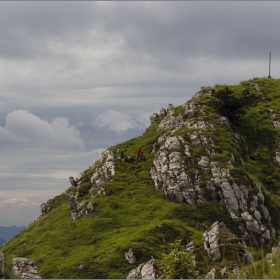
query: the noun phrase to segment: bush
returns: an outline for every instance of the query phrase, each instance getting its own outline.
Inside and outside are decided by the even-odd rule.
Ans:
[[[216,99],[209,102],[210,106],[214,107],[217,113],[221,114],[222,116],[226,117],[232,122],[237,122],[240,118],[241,116],[245,114],[245,109],[250,107],[251,106],[256,106],[257,102],[257,97],[254,95],[250,93],[248,89],[243,90],[240,99],[235,96],[234,97],[234,92],[227,87],[216,92],[213,89],[212,94],[212,95]]]
[[[172,249],[172,251],[168,254],[163,254],[162,267],[163,272],[164,270],[164,274],[159,278],[174,279],[185,279],[194,278],[198,275],[198,271],[194,270],[195,264],[194,257],[191,253],[187,252],[185,248],[181,245],[181,240],[177,240],[173,243],[169,244]]]

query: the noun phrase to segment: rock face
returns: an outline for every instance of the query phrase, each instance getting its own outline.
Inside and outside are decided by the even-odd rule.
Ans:
[[[154,265],[155,261],[156,260],[152,259],[145,264],[141,264],[136,268],[132,270],[131,270],[126,279],[155,279],[155,270]]]
[[[12,269],[14,273],[24,279],[41,279],[41,278],[37,271],[36,263],[32,260],[25,258],[14,258],[12,261]]]
[[[0,277],[2,278],[4,276],[5,270],[5,261],[4,254],[0,252]]]
[[[233,239],[237,237],[229,231],[226,227],[224,223],[221,222],[221,223],[217,221],[212,225],[210,230],[203,233],[204,245],[204,247],[208,254],[212,259],[216,261],[221,260],[222,256],[220,249],[221,241],[221,234],[222,234],[226,233],[229,239]],[[241,245],[243,250],[243,255],[246,262],[251,264],[253,260],[252,261],[252,256],[247,250],[246,244],[244,243],[243,243],[239,245]]]
[[[92,187],[89,191],[92,197],[93,198],[97,196],[102,196],[106,195],[106,191],[105,184],[106,186],[106,181],[113,177],[115,175],[114,156],[112,151],[108,150],[106,150],[99,155],[99,159],[96,160],[91,167],[91,169],[95,169],[95,171],[92,176],[91,179]]]
[[[72,220],[76,220],[83,216],[94,212],[94,207],[92,201],[95,197],[106,196],[106,181],[113,177],[115,173],[114,160],[114,156],[111,150],[106,150],[100,154],[98,159],[94,161],[94,162],[90,168],[95,170],[90,180],[92,185],[89,192],[91,199],[90,201],[83,200],[78,202],[79,191],[83,177],[82,173],[79,178],[69,177],[72,189],[73,187],[76,194],[72,192],[68,193],[64,192],[62,195],[67,201],[69,205]]]
[[[71,218],[72,220],[76,220],[85,215],[87,215],[95,211],[92,203],[91,200],[87,205],[85,200],[83,200],[79,203],[73,193],[68,194],[66,193],[62,193],[63,196],[68,202],[71,214]]]
[[[42,214],[40,215],[43,216],[45,215],[51,210],[49,204],[50,200],[46,201],[48,202],[44,202],[40,204],[40,209]]]
[[[155,189],[163,193],[171,200],[178,202],[187,202],[191,204],[200,203],[203,201],[202,191],[200,188],[200,177],[198,172],[193,179],[188,176],[186,172],[186,168],[183,157],[184,155],[182,151],[188,152],[188,147],[183,138],[175,136],[163,136],[158,139],[158,144],[161,145],[154,159],[152,168],[150,172],[155,185]]]
[[[242,239],[248,244],[254,245],[267,244],[270,240],[275,238],[275,230],[270,226],[271,219],[268,211],[265,205],[264,196],[260,184],[256,182],[249,182],[248,178],[244,175],[242,180],[236,181],[231,174],[231,170],[245,164],[243,158],[243,153],[241,149],[242,141],[241,137],[232,131],[229,121],[224,117],[209,119],[198,118],[194,116],[203,116],[204,108],[194,104],[194,100],[211,93],[205,92],[198,92],[190,101],[183,105],[184,113],[176,115],[171,105],[166,114],[158,126],[158,130],[166,130],[157,140],[153,146],[154,161],[150,173],[156,190],[163,193],[166,197],[175,202],[193,204],[200,204],[205,202],[205,193],[209,194],[212,200],[221,203],[233,219],[243,219],[239,226],[243,234]],[[229,141],[236,151],[236,155],[229,154],[227,163],[222,162],[213,159],[222,152],[221,151],[211,136],[215,133],[216,127],[223,127],[227,134]],[[191,128],[191,131],[181,136],[175,132],[184,128]],[[275,155],[275,160],[280,166],[280,151]],[[206,178],[205,173],[208,177],[206,187],[202,188],[201,183]],[[199,153],[192,153],[199,149]],[[192,169],[191,174],[187,171]],[[245,145],[244,149],[248,149]]]

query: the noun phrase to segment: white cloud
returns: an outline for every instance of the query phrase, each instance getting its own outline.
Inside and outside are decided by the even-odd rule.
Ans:
[[[94,120],[94,126],[98,127],[99,128],[107,128],[119,134],[125,132],[129,129],[137,129],[145,127],[145,123],[146,119],[145,119],[140,116],[138,116],[134,117],[132,114],[119,112],[114,110],[106,110],[105,112],[98,114]]]
[[[40,205],[40,203],[29,201],[28,199],[24,198],[11,198],[1,202],[0,201],[0,206],[1,208],[9,206],[24,207],[32,207]]]
[[[17,110],[7,114],[6,120],[6,127],[0,127],[0,140],[9,140],[16,143],[19,143],[25,146],[37,147],[46,148],[64,148],[69,147],[73,148],[84,149],[84,143],[80,136],[79,132],[74,126],[70,126],[69,121],[65,118],[57,118],[50,122],[41,119],[35,115],[30,113],[25,110]]]
[[[1,224],[8,226],[9,225],[19,225],[17,226],[27,225],[34,220],[35,217],[40,215],[40,203],[31,201],[25,198],[11,198],[3,201],[0,201],[0,220]],[[7,225],[7,220],[10,220]],[[6,219],[9,217],[11,219]]]

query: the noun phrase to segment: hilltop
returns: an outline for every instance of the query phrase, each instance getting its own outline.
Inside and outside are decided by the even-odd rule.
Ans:
[[[185,103],[175,108],[171,104],[151,116],[151,124],[141,136],[109,148],[100,154],[99,158],[76,178],[70,177],[71,186],[59,195],[41,205],[42,215],[20,233],[1,246],[0,250],[5,257],[5,277],[15,277],[12,267],[12,259],[18,257],[27,258],[35,261],[41,278],[103,278],[198,278],[279,278],[278,247],[280,228],[280,173],[280,79],[255,78],[236,85],[216,85],[212,87],[204,87]],[[117,159],[123,149],[126,156],[135,154],[140,147],[144,150],[145,159],[131,163]]]

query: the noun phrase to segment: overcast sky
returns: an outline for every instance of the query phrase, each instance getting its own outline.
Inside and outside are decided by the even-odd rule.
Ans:
[[[150,123],[149,116],[163,108],[167,108],[169,103],[178,106],[190,99],[202,86],[213,86],[217,84],[235,84],[254,77],[268,77],[268,54],[272,51],[271,76],[279,79],[280,63],[280,38],[279,34],[280,18],[280,2],[258,1],[234,1],[230,2],[190,1],[119,2],[63,1],[34,1],[30,2],[0,1],[0,139],[1,149],[0,160],[0,226],[27,225],[40,215],[39,204],[65,191],[70,185],[68,177],[77,175],[89,167],[101,151],[111,146],[142,134]]]

